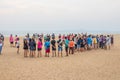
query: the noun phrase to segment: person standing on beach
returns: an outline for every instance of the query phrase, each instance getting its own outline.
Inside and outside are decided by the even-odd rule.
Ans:
[[[92,44],[92,39],[90,34],[87,39],[87,42],[88,50],[91,50],[92,46],[91,48]]]
[[[65,41],[63,42],[65,42],[65,46],[66,56],[68,56],[68,51],[69,45],[69,41],[67,37],[65,37]]]
[[[58,46],[58,58],[60,53],[61,53],[61,57],[63,57],[62,53],[63,49],[62,45],[63,47],[63,41],[62,41],[60,36],[58,42],[57,40]]]
[[[34,39],[31,39],[29,43],[30,51],[30,57],[35,57],[35,53],[36,47],[35,48],[36,44]]]
[[[37,45],[38,51],[38,57],[42,57],[42,48],[43,42],[42,44],[42,39],[39,38]]]
[[[81,47],[80,43],[81,45],[80,41],[81,43],[80,36],[77,41],[77,51],[80,52],[80,45]]]
[[[17,52],[19,55],[19,51],[20,45],[19,38],[17,38],[16,46],[17,48]]]
[[[1,38],[0,39],[0,55],[1,55],[3,44],[3,42]]]
[[[93,36],[93,42],[92,40],[93,44],[93,48],[96,49],[97,49],[97,40],[96,36]]]
[[[49,57],[50,51],[50,41],[47,39],[45,42],[44,47],[45,45],[45,57]]]
[[[73,40],[71,39],[69,42],[69,54],[74,54],[74,50],[75,44]]]
[[[79,42],[81,42],[81,46],[80,51],[83,52],[84,50],[85,45],[83,44],[85,44],[84,39],[85,38],[81,37],[81,41]]]
[[[55,37],[52,37],[51,43],[52,49],[52,57],[54,57],[55,56],[56,58],[56,44]]]
[[[27,52],[28,54],[28,43],[26,38],[24,41],[23,47],[24,51],[24,57],[27,57],[28,56]]]
[[[11,33],[9,40],[10,42],[10,46],[13,47],[15,46],[13,45],[14,43],[14,39]]]
[[[107,35],[106,40],[106,48],[110,50],[111,44],[111,39],[109,35]]]

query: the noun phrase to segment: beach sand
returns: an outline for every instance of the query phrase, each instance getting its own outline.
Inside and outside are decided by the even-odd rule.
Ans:
[[[47,57],[37,58],[24,58],[23,55],[22,40],[21,38],[21,43],[20,54],[17,54],[16,51],[18,49],[14,48],[11,48],[9,45],[9,39],[7,38],[5,38],[5,44],[3,50],[2,55],[0,55],[0,80],[120,80],[120,35],[115,35],[115,43],[111,50],[101,50],[103,49],[88,51],[81,53],[76,53],[73,55],[68,56],[70,57],[57,57],[51,58],[53,57],[45,58]],[[64,54],[65,56],[65,53]]]

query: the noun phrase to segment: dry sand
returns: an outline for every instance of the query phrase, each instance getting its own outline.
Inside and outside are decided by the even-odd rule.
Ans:
[[[102,49],[97,50],[87,51],[83,53],[76,53],[73,55],[68,56],[70,57],[57,58],[59,57],[53,58],[52,57],[48,58],[43,57],[41,58],[24,58],[23,55],[23,51],[22,47],[21,47],[19,56],[16,52],[16,48],[11,48],[9,45],[9,41],[7,37],[5,40],[5,45],[3,49],[2,55],[0,55],[0,80],[120,80],[120,35],[115,35],[115,43],[114,48],[113,46],[111,50],[100,50]]]

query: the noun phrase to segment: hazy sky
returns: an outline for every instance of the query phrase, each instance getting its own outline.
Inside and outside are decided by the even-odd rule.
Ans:
[[[30,31],[28,30],[34,31],[38,30],[45,31],[64,30],[62,31],[77,30],[93,30],[116,31],[120,31],[120,0],[0,0],[0,31],[15,31],[13,30],[19,31],[23,30],[26,31]]]

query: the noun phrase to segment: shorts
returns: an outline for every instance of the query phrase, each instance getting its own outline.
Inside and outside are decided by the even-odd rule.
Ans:
[[[33,46],[32,48],[31,46],[30,51],[35,51],[36,50]]]
[[[13,44],[13,42],[9,42],[12,44]]]
[[[28,50],[28,48],[24,48],[24,50]]]
[[[58,47],[58,51],[63,51],[62,47]]]
[[[38,48],[38,51],[41,51],[42,49],[43,48]]]
[[[52,47],[52,51],[57,51],[55,50],[57,49]]]
[[[75,44],[75,49],[77,49],[77,44]]]
[[[22,49],[27,50],[28,50],[28,47],[25,47]]]
[[[71,47],[68,49],[73,50],[74,50],[74,47]]]
[[[85,45],[83,44],[81,44],[81,48],[84,48]]]
[[[18,45],[17,48],[20,48]]]
[[[77,48],[80,48],[80,45],[77,45]]]
[[[46,51],[46,53],[50,53],[50,48],[47,48]]]
[[[65,51],[68,52],[68,47],[65,47]]]
[[[91,44],[88,44],[88,47],[91,47]]]

